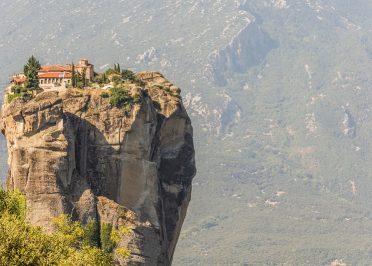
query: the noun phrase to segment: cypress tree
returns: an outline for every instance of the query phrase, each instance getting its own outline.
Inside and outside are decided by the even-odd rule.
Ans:
[[[71,81],[72,83],[72,87],[76,87],[76,75],[74,63],[72,61],[72,77]]]
[[[82,77],[82,81],[84,88],[87,84],[86,83],[87,80],[86,79],[86,73],[87,69],[85,68],[84,67],[81,75]]]

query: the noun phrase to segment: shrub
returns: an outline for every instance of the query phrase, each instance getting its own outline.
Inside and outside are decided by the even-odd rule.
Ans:
[[[128,227],[123,226],[118,229],[113,229],[112,224],[102,223],[101,226],[100,232],[101,246],[104,251],[109,252],[113,252],[113,251],[118,255],[123,258],[130,256],[130,251],[126,248],[121,247],[117,247],[119,242],[120,242],[121,237],[125,235],[129,235],[132,231],[132,229]]]
[[[156,84],[153,86],[159,89],[164,90],[164,86],[160,84]]]
[[[111,237],[113,229],[112,224],[102,223],[101,222],[100,233],[100,237],[102,250],[103,250],[106,252],[112,252],[115,246],[115,242],[113,241]]]
[[[18,85],[15,85],[11,87],[11,92],[17,94],[21,93],[21,91],[23,87]]]
[[[128,92],[121,88],[115,87],[110,89],[111,96],[110,101],[111,105],[118,107],[129,104],[132,102],[132,98],[129,96]]]
[[[122,258],[126,258],[130,256],[131,253],[130,252],[128,248],[117,248],[115,251],[117,255],[118,255]]]
[[[143,87],[147,84],[142,80],[137,78],[136,79],[134,82],[135,84],[141,87]]]
[[[7,96],[7,99],[8,103],[11,103],[14,99],[19,98],[23,96],[21,93],[16,93],[12,94],[8,94]]]
[[[25,219],[26,213],[26,201],[23,195],[18,191],[7,192],[3,189],[0,186],[0,215],[6,213],[13,215],[17,217],[21,220],[23,221]]]
[[[166,92],[166,93],[171,95],[174,96],[173,92],[170,90],[170,88],[160,84],[156,84],[155,86],[154,84],[154,87],[158,87],[157,88],[162,90]]]
[[[22,97],[28,94],[28,90],[30,90],[34,88],[30,88],[28,89],[22,86],[17,85],[13,85],[15,86],[12,86],[10,90],[11,90],[12,94],[8,94],[7,97],[8,104],[9,103],[11,103],[14,99]]]
[[[118,74],[113,74],[109,76],[109,80],[115,83],[118,83],[122,81],[121,76]]]
[[[107,78],[105,74],[106,73],[100,74],[94,73],[96,74],[93,80],[95,82],[99,84],[100,85],[106,84],[107,82]]]
[[[72,266],[70,265],[79,266],[108,266],[115,265],[112,258],[112,255],[104,252],[101,249],[97,248],[87,247],[85,246],[77,252],[75,252],[71,253],[68,257],[60,261],[57,265],[66,266]],[[42,264],[45,265],[50,265],[48,264]]]
[[[50,265],[61,259],[62,255],[57,251],[56,247],[57,241],[53,241],[53,239],[44,234],[40,228],[30,226],[16,216],[8,213],[2,213],[0,220],[0,265]]]
[[[26,206],[26,202],[24,197],[19,191],[7,192],[0,188],[0,265],[76,265],[80,266],[91,265],[98,265],[105,266],[113,265],[113,261],[112,254],[105,252],[96,246],[98,237],[98,225],[94,222],[89,222],[86,226],[82,226],[79,222],[73,222],[66,214],[54,219],[54,223],[56,227],[56,232],[52,234],[45,234],[40,227],[32,226],[25,222]]]
[[[121,75],[122,79],[125,80],[132,81],[133,83],[136,79],[134,72],[130,70],[126,69],[127,70],[122,70]]]
[[[117,70],[110,68],[106,70],[104,74],[108,77],[109,76],[115,74],[119,74],[120,76],[120,72],[117,71]]]
[[[108,92],[102,92],[100,96],[103,98],[109,98],[110,96]]]
[[[76,87],[81,89],[84,88],[84,84],[83,81],[77,81],[76,83]]]
[[[141,102],[141,98],[140,95],[137,94],[133,96],[133,103],[136,104]]]
[[[99,227],[97,222],[93,221],[90,221],[85,225],[84,230],[84,236],[83,241],[84,245],[99,247],[100,247],[100,240]]]

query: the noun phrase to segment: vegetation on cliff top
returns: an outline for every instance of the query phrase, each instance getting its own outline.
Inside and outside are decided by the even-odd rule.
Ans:
[[[24,196],[19,192],[15,191],[7,192],[0,188],[0,265],[82,265],[97,265],[104,266],[113,264],[113,253],[125,258],[130,255],[129,251],[125,248],[116,248],[121,235],[130,233],[130,229],[126,228],[115,230],[110,224],[103,224],[99,226],[94,222],[89,222],[86,226],[71,220],[66,214],[53,219],[53,223],[55,226],[55,232],[51,234],[44,233],[40,227],[33,226],[26,222],[26,202]]]
[[[125,106],[123,107],[128,108],[130,107],[134,104],[136,104],[140,102],[140,96],[138,95],[131,96],[126,89],[120,86],[116,86],[112,88],[110,88],[109,93],[105,92],[100,95],[104,98],[110,98],[110,102],[112,106],[120,107]]]
[[[14,99],[28,95],[29,95],[29,91],[36,90],[40,87],[39,86],[38,72],[41,68],[41,65],[37,59],[33,56],[31,56],[26,63],[23,68],[26,79],[24,86],[19,85],[15,85],[11,87],[11,90],[12,94],[8,94],[7,99],[8,103],[11,103]]]
[[[106,89],[109,88],[108,92],[105,91],[100,95],[104,98],[110,98],[110,102],[113,106],[120,107],[124,106],[127,110],[133,104],[139,103],[140,99],[140,95],[135,95],[132,97],[128,92],[128,85],[133,84],[139,86],[143,86],[145,85],[143,81],[137,78],[134,72],[128,69],[121,69],[120,64],[114,64],[114,67],[108,69],[102,73],[94,73],[94,77],[89,83],[84,77],[86,72],[80,73],[75,70],[74,63],[71,63],[72,71],[71,85],[67,88],[74,88],[83,89],[87,87],[96,88],[102,88],[106,86]],[[10,88],[10,92],[7,96],[8,103],[11,103],[14,99],[27,96],[31,98],[33,94],[31,91],[36,90],[40,90],[39,83],[38,72],[41,68],[41,65],[37,59],[32,55],[24,66],[24,72],[26,79],[25,84],[18,84],[14,85]]]
[[[111,83],[112,87],[110,87],[108,91],[101,92],[101,98],[110,98],[110,102],[112,106],[121,107],[125,107],[125,109],[130,109],[132,105],[140,102],[140,95],[137,94],[133,96],[129,94],[129,88],[130,84],[134,84],[140,86],[144,86],[144,83],[136,77],[134,72],[128,69],[122,70],[119,64],[114,64],[114,68],[107,69],[104,73],[100,74],[96,73],[94,81],[101,86]]]
[[[114,64],[114,67],[112,68],[107,69],[104,73],[95,73],[95,76],[93,82],[95,82],[101,85],[104,85],[109,83],[110,82],[118,83],[123,82],[127,82],[136,84],[140,86],[144,85],[142,81],[137,78],[134,72],[128,69],[121,69],[120,64]]]
[[[32,89],[36,89],[39,87],[39,83],[38,72],[41,68],[41,65],[39,61],[33,56],[31,56],[24,67],[24,73],[26,77],[26,82],[25,87],[32,90]]]

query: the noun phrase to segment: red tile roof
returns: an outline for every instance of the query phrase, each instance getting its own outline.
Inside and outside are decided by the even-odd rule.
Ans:
[[[67,65],[49,65],[47,66],[42,66],[42,68],[38,71],[41,72],[55,72],[72,71],[71,66]]]
[[[39,72],[38,76],[40,79],[47,78],[72,78],[72,73],[70,72],[49,72],[41,73]]]
[[[72,66],[70,65],[45,65],[47,66],[42,66],[40,70],[38,72],[38,77],[42,79],[45,78],[72,78]],[[83,59],[79,62],[80,63],[74,66],[78,69],[79,69],[87,67],[93,67],[93,65],[89,63],[87,59]],[[12,82],[19,84],[21,84],[25,82],[27,77],[23,76],[17,76],[19,75],[12,77]],[[79,64],[83,61],[87,61],[87,65]]]

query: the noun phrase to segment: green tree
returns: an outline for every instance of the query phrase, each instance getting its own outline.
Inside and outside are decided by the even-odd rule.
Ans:
[[[26,202],[24,197],[20,192],[14,191],[7,192],[0,187],[0,265],[16,266],[21,265],[39,266],[44,265],[62,265],[69,266],[73,265],[82,266],[106,266],[113,265],[113,258],[112,254],[104,251],[98,247],[97,242],[99,235],[97,223],[90,222],[85,226],[73,221],[66,214],[52,220],[57,230],[52,234],[45,234],[40,227],[33,226],[25,222],[26,206]]]
[[[22,221],[26,220],[25,219],[26,213],[26,202],[24,197],[21,192],[17,191],[8,192],[4,190],[4,189],[0,187],[0,217],[5,213],[16,216],[18,218]]]
[[[121,72],[120,65],[119,63],[115,64],[114,65],[114,71],[118,74],[122,73]]]
[[[115,87],[110,89],[110,101],[111,105],[118,107],[120,107],[124,105],[131,104],[133,100],[130,96],[127,91],[123,89],[118,87]]]
[[[133,82],[137,79],[136,78],[134,72],[130,70],[126,69],[122,71],[121,74],[123,80],[127,80]]]
[[[117,74],[116,70],[112,68],[110,68],[106,70],[104,74],[108,77],[111,75],[116,74]]]
[[[100,233],[100,237],[102,249],[106,252],[112,252],[115,246],[115,244],[113,240],[111,238],[112,231],[113,229],[112,224],[103,223],[101,224]]]
[[[41,68],[41,66],[38,60],[32,55],[28,60],[25,66],[24,67],[24,73],[27,79],[26,87],[29,89],[37,89],[39,86],[38,72]]]
[[[86,86],[86,81],[84,77],[86,74],[86,69],[83,69],[83,73],[79,73],[79,72],[75,70],[75,67],[73,63],[72,65],[72,87],[77,88],[82,88]]]
[[[76,75],[75,66],[73,62],[72,63],[72,74],[71,83],[72,87],[76,87],[77,83],[77,79]]]
[[[99,247],[101,246],[100,241],[99,227],[97,222],[96,222],[92,220],[85,225],[84,230],[85,231],[84,234],[83,243],[86,245],[92,246]]]
[[[86,74],[87,68],[83,68],[81,75],[81,80],[83,84],[83,86],[84,88],[87,84]]]

